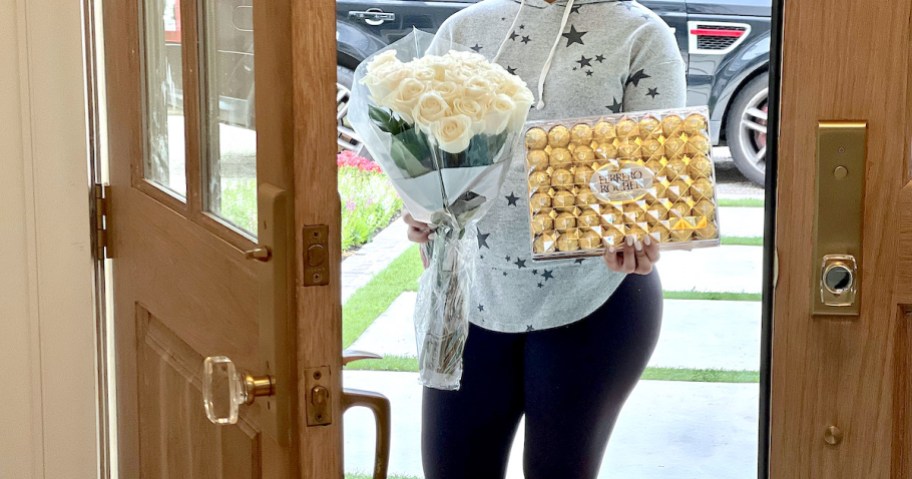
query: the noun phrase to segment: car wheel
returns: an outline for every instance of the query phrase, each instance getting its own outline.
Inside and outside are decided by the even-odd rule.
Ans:
[[[737,95],[729,111],[726,129],[727,140],[735,164],[741,173],[751,181],[761,186],[765,184],[768,120],[769,76],[767,72],[750,81]]]
[[[347,121],[348,105],[351,95],[351,90],[354,79],[354,72],[347,68],[341,66],[337,66],[337,140],[339,151],[348,150],[358,154],[362,153],[363,145],[360,139]]]

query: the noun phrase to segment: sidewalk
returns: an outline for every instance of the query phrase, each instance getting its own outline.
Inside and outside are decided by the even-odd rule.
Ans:
[[[629,399],[621,415],[606,453],[599,478],[626,479],[741,479],[755,475],[757,456],[758,388],[757,384],[732,384],[641,381]],[[392,436],[390,474],[423,477],[420,455],[420,426],[421,390],[415,373],[398,373],[348,371],[344,372],[344,386],[381,392],[391,399],[392,407]],[[348,472],[372,471],[374,450],[374,423],[369,411],[355,408],[345,415],[345,465]],[[521,426],[512,450],[507,478],[521,479],[522,431]]]

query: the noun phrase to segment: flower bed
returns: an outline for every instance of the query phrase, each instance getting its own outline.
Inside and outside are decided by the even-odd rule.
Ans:
[[[348,151],[344,151],[337,156],[337,163],[339,170],[338,187],[342,205],[341,215],[342,227],[342,247],[343,251],[365,244],[381,229],[387,226],[402,207],[402,203],[394,189],[377,164],[370,160],[358,156]]]

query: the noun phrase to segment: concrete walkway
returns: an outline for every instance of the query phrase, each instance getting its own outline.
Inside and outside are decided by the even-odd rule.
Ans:
[[[758,390],[757,384],[732,384],[641,381],[627,402],[617,424],[605,456],[599,478],[628,479],[742,479],[755,476],[757,456]],[[417,382],[417,374],[345,371],[344,386],[381,392],[389,397],[392,404],[393,433],[390,466],[390,474],[423,477],[420,455],[420,428],[421,388]],[[374,424],[370,413],[362,409],[353,409],[345,415],[345,463],[347,472],[372,471],[374,448]],[[523,478],[521,464],[523,436],[521,426],[512,451],[507,477],[511,479]]]
[[[759,370],[759,359],[761,306],[759,302],[720,301],[666,300],[662,331],[658,344],[649,365],[655,367],[695,369]],[[368,351],[387,356],[416,357],[416,344],[412,320],[416,293],[407,292],[400,296],[364,333],[351,347],[357,350]]]
[[[346,302],[354,292],[367,284],[374,276],[382,271],[394,260],[410,247],[411,243],[407,239],[407,227],[401,219],[397,219],[388,227],[376,235],[372,241],[362,247],[342,262],[342,304]]]

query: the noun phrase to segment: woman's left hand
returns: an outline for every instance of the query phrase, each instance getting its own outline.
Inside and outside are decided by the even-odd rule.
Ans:
[[[611,270],[622,273],[646,275],[652,272],[654,265],[660,258],[659,244],[650,237],[648,235],[643,242],[636,242],[633,237],[628,237],[626,245],[621,248],[611,247],[605,254],[604,259],[607,265]]]

